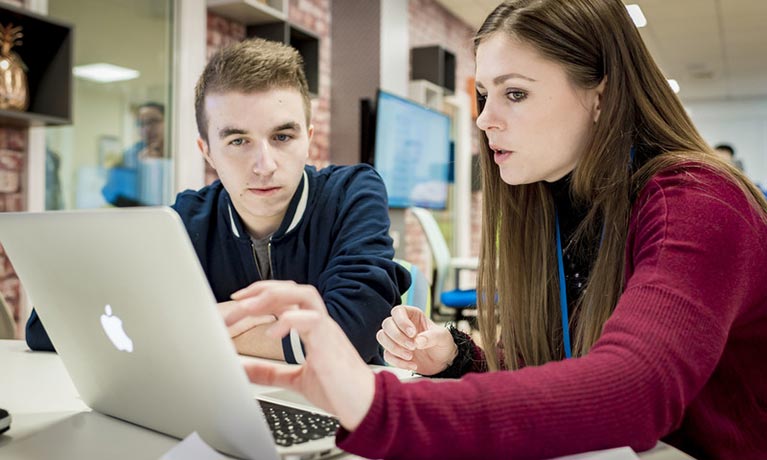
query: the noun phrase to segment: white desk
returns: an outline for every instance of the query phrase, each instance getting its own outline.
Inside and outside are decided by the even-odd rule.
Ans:
[[[13,418],[10,430],[0,437],[0,456],[3,460],[30,459],[64,459],[156,460],[178,443],[178,440],[92,411],[82,402],[61,361],[56,353],[30,352],[23,341],[0,340],[0,407],[9,411]],[[652,450],[638,455],[644,460],[688,460],[692,458],[669,446],[661,443]],[[348,455],[347,460],[357,458]]]

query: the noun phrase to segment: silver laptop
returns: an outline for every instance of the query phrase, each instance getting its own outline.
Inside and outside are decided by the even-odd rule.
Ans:
[[[335,420],[324,415],[304,413],[264,395],[266,402],[253,399],[254,387],[250,384],[218,310],[211,290],[180,217],[168,207],[31,213],[0,213],[0,239],[84,403],[96,411],[181,439],[195,431],[210,445],[224,453],[243,458],[276,459],[282,456],[317,458],[338,454],[334,446]],[[280,427],[273,435],[270,425]]]

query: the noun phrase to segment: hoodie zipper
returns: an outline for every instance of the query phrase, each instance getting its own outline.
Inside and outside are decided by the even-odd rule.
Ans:
[[[275,279],[275,275],[272,261],[271,254],[272,238],[270,235],[269,241],[267,247],[267,255],[270,269],[272,277],[270,278]]]
[[[255,248],[255,244],[251,241],[251,248],[254,261],[258,275],[260,280],[265,280],[260,270],[260,267],[258,261],[257,253]],[[273,267],[271,256],[271,244],[272,238],[270,235],[267,247],[267,255],[270,269]],[[273,268],[272,270],[272,278],[274,278]]]

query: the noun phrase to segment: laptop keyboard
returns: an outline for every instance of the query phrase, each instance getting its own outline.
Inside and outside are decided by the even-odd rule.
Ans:
[[[334,435],[339,426],[338,422],[335,418],[281,405],[258,400],[271,430],[276,444],[280,446],[286,447]]]

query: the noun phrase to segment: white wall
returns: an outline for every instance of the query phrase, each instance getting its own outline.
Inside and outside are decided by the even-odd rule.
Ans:
[[[409,4],[408,0],[387,0],[381,2],[381,7],[380,68],[380,88],[407,98],[409,81],[409,59],[410,53],[409,34]]]
[[[196,82],[206,63],[207,10],[205,0],[174,0],[174,38],[173,45],[174,69],[171,87],[172,94],[171,139],[170,148],[173,153],[175,166],[174,175],[174,193],[189,189],[197,189],[205,185],[205,166],[196,144],[198,134],[196,124],[194,109],[194,90]]]
[[[78,127],[68,126],[47,128],[46,133],[49,148],[61,156],[59,175],[66,208],[75,208],[77,203],[78,177],[83,166],[95,167],[99,162],[98,144],[100,136],[112,136],[120,140],[120,152],[135,141],[138,136],[131,122],[129,131],[124,130],[126,120],[132,121],[132,116],[127,111],[127,100],[114,92],[101,89],[96,84],[76,80],[75,84],[78,95],[74,104],[73,119]],[[94,183],[94,194],[100,195],[100,186]]]
[[[684,103],[701,134],[709,144],[727,143],[733,146],[735,150],[735,156],[743,162],[745,173],[757,183],[767,184],[767,98],[760,99],[725,101],[695,102]]]

